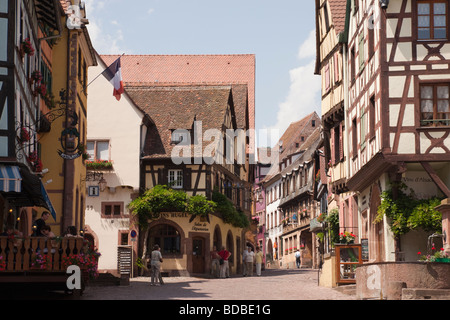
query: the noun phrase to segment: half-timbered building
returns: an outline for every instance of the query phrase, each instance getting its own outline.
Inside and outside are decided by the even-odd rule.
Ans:
[[[346,118],[348,94],[347,87],[347,68],[348,52],[346,42],[347,38],[346,27],[346,13],[350,3],[346,0],[316,0],[316,7],[316,40],[317,52],[315,73],[321,75],[322,81],[322,123],[324,135],[324,154],[328,168],[325,173],[328,177],[328,201],[327,212],[335,209],[339,210],[340,232],[349,231],[357,235],[358,231],[357,214],[357,204],[352,192],[348,190],[347,182],[349,169],[348,144],[346,136],[350,127]],[[332,246],[326,246],[325,251],[329,251]]]
[[[290,248],[289,244],[285,244],[283,240],[284,226],[283,220],[287,219],[283,214],[280,205],[282,197],[286,197],[286,192],[283,196],[283,186],[281,173],[294,163],[298,159],[301,154],[302,147],[308,139],[320,126],[320,117],[314,112],[301,119],[291,123],[271,151],[272,164],[267,174],[261,183],[265,193],[266,206],[265,211],[266,216],[265,219],[266,262],[270,267],[275,268],[282,267],[288,259],[283,257],[288,255],[285,250]],[[297,236],[297,247],[300,248],[300,242]]]
[[[251,184],[249,180],[247,149],[249,140],[245,138],[248,122],[244,116],[247,112],[247,85],[195,85],[183,86],[126,86],[126,90],[131,98],[154,122],[142,136],[141,169],[141,190],[150,189],[157,185],[167,185],[174,189],[185,191],[188,196],[202,195],[211,200],[213,193],[217,191],[227,196],[237,209],[243,212],[250,218],[251,202]],[[209,253],[213,246],[220,248],[224,246],[233,254],[229,262],[233,273],[240,272],[242,249],[249,239],[243,229],[224,223],[220,215],[211,215],[209,222],[193,220],[183,213],[172,214],[162,214],[160,218],[152,221],[149,226],[148,245],[160,241],[165,261],[163,267],[164,271],[174,274],[187,273],[204,273],[210,271],[210,258]],[[177,238],[173,241],[165,241],[166,238]]]
[[[298,249],[301,255],[301,267],[317,268],[316,257],[316,252],[315,235],[310,232],[310,220],[317,215],[318,205],[314,198],[314,192],[317,182],[315,177],[316,167],[320,165],[315,160],[316,151],[318,146],[321,142],[320,127],[317,127],[305,140],[305,142],[294,151],[291,156],[293,161],[280,172],[281,178],[281,190],[279,206],[281,213],[283,228],[282,238],[283,248],[283,265],[291,268],[295,268],[295,254]]]
[[[41,115],[47,110],[49,105],[47,89],[51,87],[47,80],[52,75],[48,68],[51,61],[51,46],[47,38],[61,32],[60,9],[59,3],[54,1],[19,1],[5,0],[0,3],[0,173],[0,231],[4,232],[6,228],[14,228],[26,237],[32,234],[31,225],[36,215],[44,210],[50,210],[52,214],[51,220],[56,219],[56,214],[48,198],[46,187],[41,181],[41,174],[43,169],[40,138],[41,128]]]
[[[348,104],[346,137],[349,145],[348,188],[358,194],[357,198],[360,228],[359,238],[367,238],[369,243],[369,261],[415,260],[417,251],[426,251],[427,237],[425,233],[406,234],[394,241],[386,219],[379,223],[374,223],[380,201],[380,194],[391,187],[393,182],[403,182],[415,191],[416,196],[423,198],[449,196],[450,139],[449,134],[450,91],[449,0],[426,0],[362,1],[353,0],[347,11],[348,51]]]

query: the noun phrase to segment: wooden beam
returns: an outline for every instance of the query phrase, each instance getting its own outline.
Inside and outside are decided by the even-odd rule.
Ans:
[[[431,178],[439,188],[446,196],[448,199],[450,196],[450,191],[449,189],[443,181],[439,177],[431,166],[429,162],[420,162],[422,166]]]

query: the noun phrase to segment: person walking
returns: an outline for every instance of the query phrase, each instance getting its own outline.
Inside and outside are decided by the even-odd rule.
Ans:
[[[161,254],[159,245],[154,245],[153,251],[151,253],[151,284],[149,285],[154,286],[154,285],[158,286],[161,285],[160,270],[161,263],[163,262],[162,256]],[[157,284],[156,281],[160,281]]]
[[[248,249],[247,250],[244,255],[244,276],[250,275],[248,276],[253,276],[253,263],[255,258],[254,256],[254,252],[252,251],[250,246],[246,248]]]
[[[257,276],[261,276],[261,272],[263,260],[263,254],[259,247],[256,248],[255,258],[256,270],[256,274]]]
[[[230,252],[223,247],[222,246],[222,250],[218,253],[223,263],[220,264],[220,278],[228,278],[230,277],[229,272],[229,262],[228,260],[231,255],[231,252]]]
[[[213,275],[217,278],[219,278],[220,274],[220,265],[219,261],[221,257],[219,255],[216,246],[213,246],[213,250],[210,252],[211,264],[211,275]]]
[[[300,268],[301,264],[301,255],[299,250],[297,248],[296,254],[295,252],[296,264],[297,268]]]

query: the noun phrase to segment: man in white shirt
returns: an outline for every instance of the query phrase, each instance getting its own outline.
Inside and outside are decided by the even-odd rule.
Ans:
[[[301,262],[301,255],[299,250],[297,248],[296,254],[295,252],[296,264],[297,268],[300,268]]]
[[[247,251],[245,251],[243,255],[244,271],[244,276],[248,276],[247,275],[251,276],[253,275],[253,271],[254,253],[255,252],[251,251],[251,247],[247,247]]]

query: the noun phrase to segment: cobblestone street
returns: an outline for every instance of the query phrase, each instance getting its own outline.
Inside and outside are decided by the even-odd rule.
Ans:
[[[318,270],[305,269],[297,270],[281,270],[264,270],[261,277],[248,277],[236,276],[226,279],[209,279],[193,277],[180,277],[164,278],[165,284],[159,287],[150,286],[150,279],[145,277],[131,279],[129,286],[111,287],[87,287],[81,299],[86,300],[201,300],[355,300],[352,296],[341,293],[333,289],[318,286]]]

